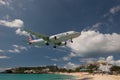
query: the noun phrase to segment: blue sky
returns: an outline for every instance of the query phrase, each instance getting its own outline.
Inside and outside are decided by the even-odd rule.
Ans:
[[[120,22],[119,24],[120,18],[120,1],[118,0],[19,0],[21,1],[15,0],[0,0],[0,54],[0,68],[18,67],[21,66],[30,66],[51,65],[56,64],[59,66],[65,66],[63,67],[69,66],[73,67],[90,61],[101,60],[99,59],[107,60],[107,58],[111,58],[111,60],[115,62],[120,64],[120,60],[119,62],[120,56],[120,42],[119,44],[120,38],[120,26],[119,28]],[[73,44],[69,43],[68,43],[67,47],[58,47],[57,49],[53,49],[52,46],[42,46],[38,48],[34,46],[30,46],[26,44],[27,43],[22,40],[27,40],[27,37],[24,36],[25,32],[21,31],[22,28],[26,28],[43,34],[51,35],[71,30],[81,32],[81,36],[75,39],[73,39],[74,43]]]

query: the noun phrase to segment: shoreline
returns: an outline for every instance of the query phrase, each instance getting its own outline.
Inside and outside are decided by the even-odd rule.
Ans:
[[[66,75],[75,76],[76,78],[76,80],[120,80],[120,75],[115,75],[103,74],[104,75],[100,74],[95,74],[93,75],[86,72],[78,72],[74,73],[56,73],[59,74]]]

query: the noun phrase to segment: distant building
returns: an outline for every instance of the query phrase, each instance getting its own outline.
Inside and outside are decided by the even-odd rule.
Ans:
[[[49,72],[51,70],[48,68],[44,69],[42,69],[42,72]]]
[[[106,65],[100,64],[99,69],[100,70],[104,72],[111,72],[110,69],[112,66],[111,64],[104,64]]]
[[[24,73],[36,73],[36,71],[34,70],[25,70]]]

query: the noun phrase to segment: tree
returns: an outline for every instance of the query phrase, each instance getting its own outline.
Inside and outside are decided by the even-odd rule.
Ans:
[[[113,66],[109,69],[113,72],[116,72],[116,74],[120,73],[120,66]]]
[[[90,64],[87,68],[89,73],[93,73],[93,71],[98,69],[98,66],[96,65]]]

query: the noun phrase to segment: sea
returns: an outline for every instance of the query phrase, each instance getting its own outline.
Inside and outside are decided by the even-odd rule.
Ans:
[[[78,80],[74,78],[76,77],[72,76],[66,75],[52,74],[0,74],[0,80]]]

